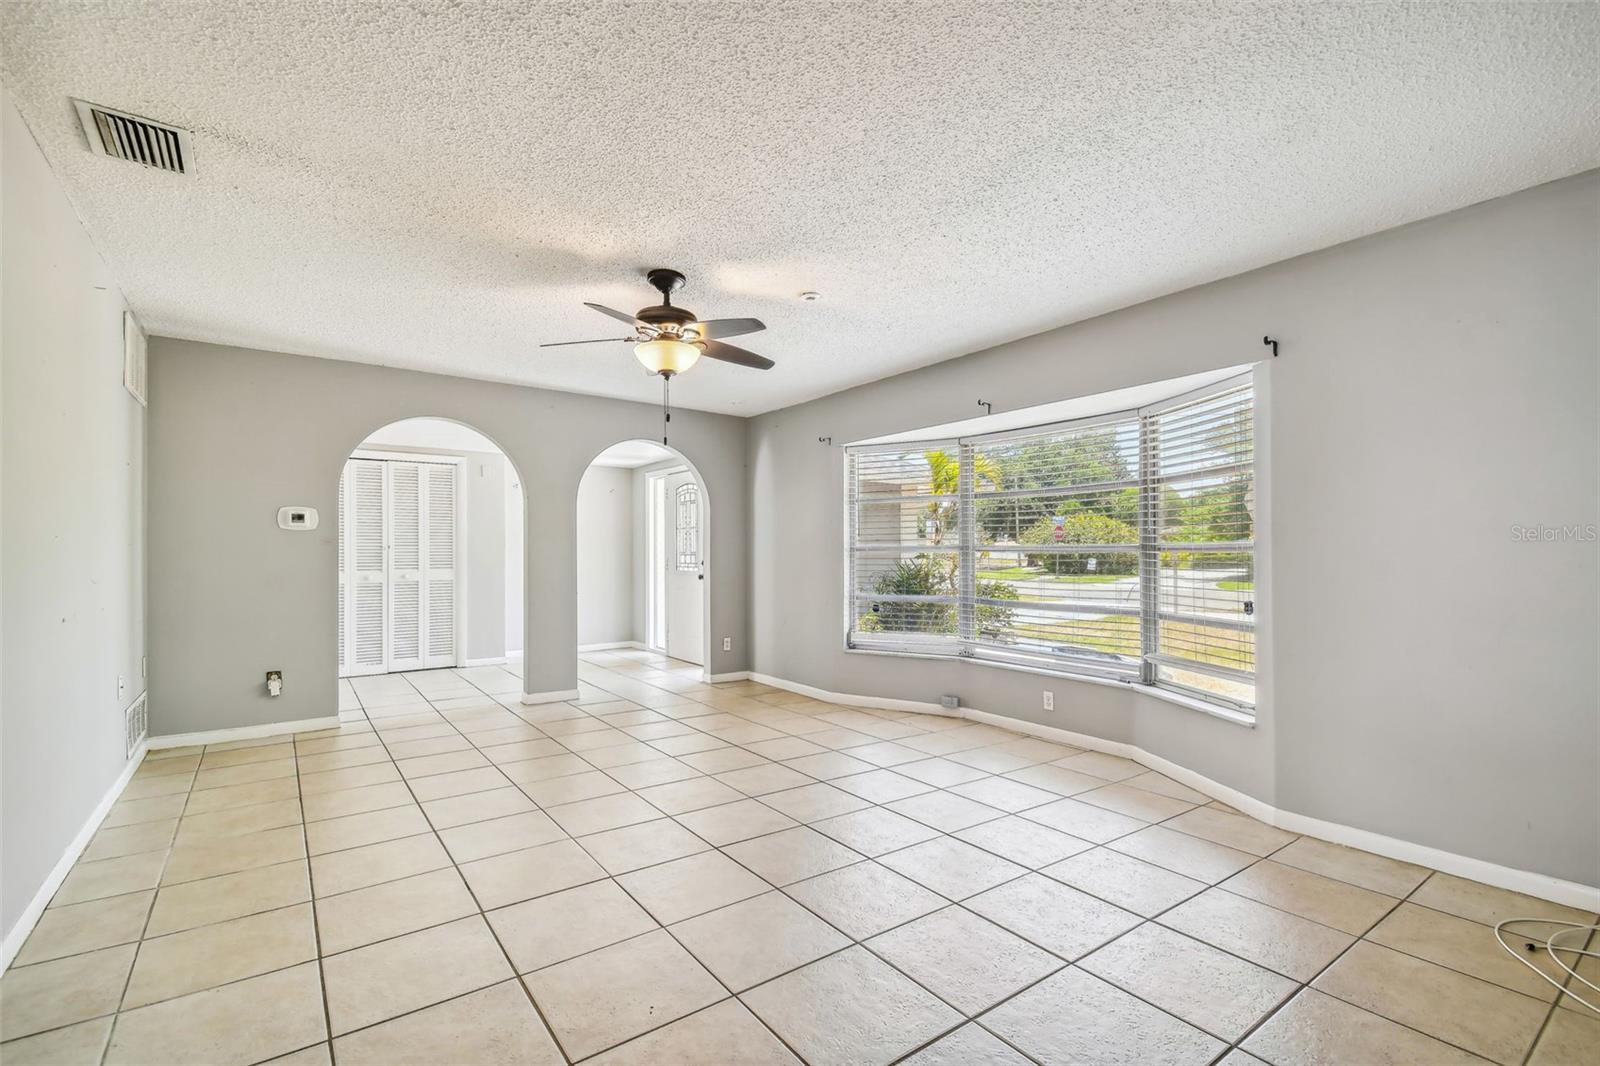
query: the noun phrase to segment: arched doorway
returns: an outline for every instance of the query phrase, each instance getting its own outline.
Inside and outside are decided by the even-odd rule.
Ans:
[[[371,433],[350,455],[341,471],[337,511],[337,657],[342,709],[357,700],[364,706],[384,693],[405,697],[408,686],[393,675],[418,675],[430,671],[476,673],[486,692],[513,692],[520,686],[524,598],[522,584],[524,502],[520,476],[507,455],[489,438],[463,423],[439,418],[411,418],[391,423]]]
[[[661,668],[682,670],[691,667],[703,675],[710,660],[709,598],[711,559],[708,531],[710,502],[700,474],[681,453],[652,441],[630,440],[609,446],[592,460],[579,485],[577,512],[579,649],[582,654],[613,653]]]

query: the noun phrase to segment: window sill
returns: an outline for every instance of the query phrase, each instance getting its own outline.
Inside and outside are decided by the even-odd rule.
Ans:
[[[957,663],[964,667],[983,667],[1115,688],[1128,691],[1204,714],[1243,728],[1253,729],[1257,723],[1254,716],[1192,696],[1132,680],[1122,680],[1090,674],[1046,669],[1019,664],[939,654],[845,647],[845,654]]]

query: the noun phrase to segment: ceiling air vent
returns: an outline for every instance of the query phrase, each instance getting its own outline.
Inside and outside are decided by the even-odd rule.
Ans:
[[[189,131],[79,100],[73,100],[90,148],[96,153],[141,164],[148,167],[184,174],[191,172],[193,163]]]

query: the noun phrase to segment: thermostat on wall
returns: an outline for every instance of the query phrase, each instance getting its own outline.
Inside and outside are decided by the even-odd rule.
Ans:
[[[277,513],[277,521],[280,528],[287,530],[313,530],[317,528],[319,519],[316,508],[300,506],[287,506],[279,509]]]

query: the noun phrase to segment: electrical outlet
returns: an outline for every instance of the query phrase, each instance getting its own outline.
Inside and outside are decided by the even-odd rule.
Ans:
[[[1044,710],[1054,710],[1054,692],[1049,690],[1044,690],[1042,694],[1042,705]]]
[[[723,637],[722,650],[725,652],[731,651],[731,637]]]
[[[119,701],[125,697],[127,686],[127,681],[126,677],[122,675],[118,675],[117,680],[117,694]]]
[[[283,687],[283,676],[281,670],[268,670],[266,674],[266,688],[268,696],[275,697],[281,695]]]

